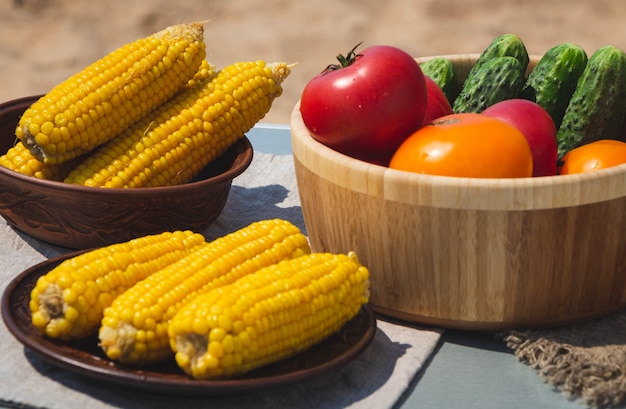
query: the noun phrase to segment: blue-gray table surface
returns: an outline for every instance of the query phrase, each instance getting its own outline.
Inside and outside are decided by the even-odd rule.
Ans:
[[[445,330],[437,347],[430,357],[429,361],[410,384],[404,395],[396,405],[397,408],[425,408],[448,409],[462,408],[466,409],[479,408],[483,409],[496,408],[547,408],[554,409],[583,407],[579,402],[570,400],[543,381],[541,377],[531,368],[518,361],[502,342],[496,340],[493,333],[453,330]],[[291,155],[290,128],[286,125],[260,123],[247,134],[256,152],[277,155]],[[13,408],[25,406],[9,406]]]

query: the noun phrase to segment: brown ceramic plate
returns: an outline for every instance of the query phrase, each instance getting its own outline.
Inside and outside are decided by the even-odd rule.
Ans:
[[[23,344],[51,363],[79,374],[115,384],[153,392],[189,395],[221,396],[255,392],[302,381],[327,373],[344,365],[358,356],[370,343],[376,333],[376,321],[373,312],[369,306],[365,306],[356,317],[349,322],[337,333],[321,343],[292,358],[257,370],[237,379],[218,381],[194,380],[184,374],[173,361],[139,369],[118,364],[107,359],[97,345],[97,337],[93,336],[77,342],[62,342],[41,336],[31,325],[29,306],[30,292],[38,278],[66,259],[83,252],[78,251],[44,261],[24,271],[8,284],[2,298],[2,317],[9,331]]]

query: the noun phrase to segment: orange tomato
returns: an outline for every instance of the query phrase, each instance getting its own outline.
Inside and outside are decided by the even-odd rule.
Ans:
[[[568,152],[563,158],[563,163],[560,172],[561,175],[587,172],[607,168],[626,163],[626,143],[616,140],[598,140],[575,148]]]
[[[461,177],[496,178],[531,177],[533,161],[531,150],[525,137],[520,131],[502,120],[475,113],[458,113],[442,117],[422,127],[405,140],[392,157],[389,167],[401,170],[426,174]]]

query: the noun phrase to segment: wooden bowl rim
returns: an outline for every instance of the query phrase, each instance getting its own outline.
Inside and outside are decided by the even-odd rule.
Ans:
[[[457,209],[494,210],[532,210],[570,207],[622,198],[626,195],[626,164],[596,171],[578,174],[506,179],[486,179],[429,175],[406,172],[358,160],[338,152],[315,140],[309,133],[302,120],[299,100],[294,106],[290,120],[293,152],[296,166],[305,166],[322,178],[347,189],[368,195],[375,195],[387,200],[421,206]],[[454,61],[473,62],[479,54],[459,54],[416,58],[419,62],[438,57],[447,57]],[[533,64],[539,60],[539,56],[530,56]]]

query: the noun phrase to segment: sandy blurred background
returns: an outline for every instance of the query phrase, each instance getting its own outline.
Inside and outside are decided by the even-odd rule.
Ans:
[[[307,81],[329,64],[334,63],[337,53],[345,53],[362,40],[364,47],[376,44],[395,45],[417,57],[430,55],[481,52],[494,37],[509,31],[522,37],[530,54],[540,54],[557,43],[567,41],[579,44],[590,54],[602,45],[611,44],[626,50],[626,2],[622,0],[402,0],[391,1],[371,0],[315,0],[311,1],[267,0],[224,1],[212,0],[0,0],[0,102],[23,96],[46,92],[54,85],[117,47],[176,23],[209,19],[205,27],[208,58],[219,67],[238,60],[257,60],[298,62],[298,66],[284,84],[285,91],[262,122],[288,123],[290,113]]]

